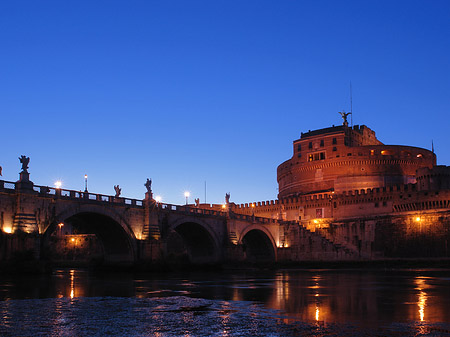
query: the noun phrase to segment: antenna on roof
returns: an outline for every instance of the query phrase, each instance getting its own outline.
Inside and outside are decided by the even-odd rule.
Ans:
[[[353,127],[353,120],[352,105],[352,85],[350,80],[350,106],[351,122],[351,127]]]
[[[432,153],[434,153],[434,144],[432,139]]]

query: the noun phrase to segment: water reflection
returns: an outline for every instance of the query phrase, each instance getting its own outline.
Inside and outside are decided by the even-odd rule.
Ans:
[[[74,278],[75,270],[70,270],[70,296],[72,300],[74,297]]]
[[[425,280],[422,278],[418,277],[414,280],[417,286],[416,288],[419,292],[418,293],[418,298],[417,305],[419,308],[419,313],[420,321],[424,321],[425,317],[425,308],[427,299],[427,295],[425,291],[424,292],[424,288],[426,288]]]
[[[271,308],[279,309],[286,313],[303,321],[316,322],[320,324],[335,322],[353,322],[369,326],[375,326],[381,322],[404,322],[417,321],[430,323],[437,322],[446,322],[450,319],[447,313],[450,308],[449,288],[450,284],[449,271],[323,271],[319,273],[297,272],[280,273],[275,276],[274,286],[277,290],[276,295],[269,299],[268,304]],[[430,290],[435,292],[434,297],[429,294]],[[416,309],[411,311],[412,303]],[[417,273],[423,274],[418,277]]]
[[[233,334],[229,324],[231,312],[227,301],[248,301],[248,306],[258,303],[263,303],[265,307],[277,310],[282,314],[285,322],[300,321],[320,325],[335,323],[351,323],[367,326],[377,326],[382,323],[395,322],[414,322],[423,323],[448,322],[450,307],[450,271],[422,271],[418,270],[402,271],[341,271],[325,270],[240,273],[200,273],[161,275],[144,274],[140,275],[112,273],[106,274],[97,274],[82,270],[57,270],[52,276],[8,278],[0,278],[0,301],[11,299],[27,299],[50,298],[61,299],[54,304],[52,320],[57,324],[71,319],[62,308],[63,300],[67,300],[76,305],[80,299],[91,297],[123,297],[144,299],[177,296],[186,296],[224,301],[220,309],[220,317],[223,329],[223,335]],[[11,319],[12,309],[7,305],[3,305],[0,312],[1,324],[7,324]],[[181,320],[185,325],[194,324],[194,312],[184,313]],[[258,318],[248,320],[249,327],[259,323]]]

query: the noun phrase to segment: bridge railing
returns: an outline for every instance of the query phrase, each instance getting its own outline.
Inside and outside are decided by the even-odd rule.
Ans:
[[[143,207],[144,205],[142,200],[118,197],[107,195],[57,188],[47,186],[33,185],[33,190],[39,194],[51,196],[56,198],[79,199],[89,200],[106,203],[110,203],[123,204],[135,207]],[[163,210],[168,211],[181,212],[193,215],[201,215],[225,217],[227,216],[227,212],[210,209],[199,208],[186,205],[178,205],[162,203],[157,203],[158,207]],[[274,223],[278,221],[270,218],[258,217],[250,215],[239,214],[233,212],[229,215],[233,218],[249,222],[268,223]],[[16,186],[14,182],[0,180],[0,190],[5,190],[14,191]]]
[[[268,218],[242,214],[234,213],[233,214],[233,218],[246,221],[249,222],[254,222],[266,224],[272,223],[276,223],[279,221],[276,219]]]
[[[86,192],[51,187],[47,186],[33,185],[33,191],[41,195],[48,195],[48,196],[72,199],[84,199],[101,202],[115,203],[120,204],[124,204],[137,207],[143,207],[143,202],[142,200],[126,198],[112,196]],[[7,181],[0,180],[0,190],[13,191],[16,189],[16,183]]]
[[[163,210],[170,211],[181,212],[191,214],[209,215],[216,216],[221,216],[225,217],[227,214],[224,212],[219,211],[215,210],[205,209],[195,207],[184,205],[178,205],[162,203],[158,203],[158,207]]]
[[[193,215],[199,214],[204,215],[216,216],[225,217],[227,216],[227,212],[209,209],[204,209],[190,206],[182,205],[177,205],[161,203],[158,203],[158,207],[163,210],[179,212],[186,213]],[[277,219],[267,218],[241,214],[235,213],[231,213],[231,218],[251,222],[255,222],[263,224],[277,223],[278,221]]]
[[[6,181],[0,180],[0,190],[15,190],[15,183],[13,182]]]
[[[143,203],[142,200],[126,198],[118,197],[107,195],[71,190],[64,189],[45,186],[34,185],[33,189],[41,194],[53,195],[57,197],[61,197],[73,199],[84,199],[101,202],[113,203],[131,205],[129,206],[143,207]]]

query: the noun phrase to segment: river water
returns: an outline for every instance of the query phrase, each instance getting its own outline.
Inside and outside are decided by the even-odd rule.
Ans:
[[[450,270],[425,269],[403,270],[305,270],[234,272],[201,272],[166,274],[98,273],[79,269],[62,269],[45,276],[0,276],[0,336],[228,336],[450,336]]]

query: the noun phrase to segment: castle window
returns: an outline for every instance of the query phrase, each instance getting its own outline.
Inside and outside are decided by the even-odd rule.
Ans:
[[[333,147],[332,151],[337,151],[337,147]]]
[[[311,149],[312,149],[313,145],[312,147],[312,142],[309,142],[308,148]]]
[[[324,141],[323,138],[320,142],[320,147],[324,147]]]
[[[333,146],[334,145],[337,144],[337,139],[334,137],[332,141]]]
[[[370,154],[372,157],[375,153],[375,150],[370,150]]]
[[[297,149],[298,152],[302,151],[301,150],[301,144],[298,144]]]
[[[298,153],[298,158],[301,158],[301,153]]]
[[[315,152],[317,153],[309,154],[308,157],[308,161],[310,162],[312,161],[325,160],[326,156],[325,157],[325,152]]]

